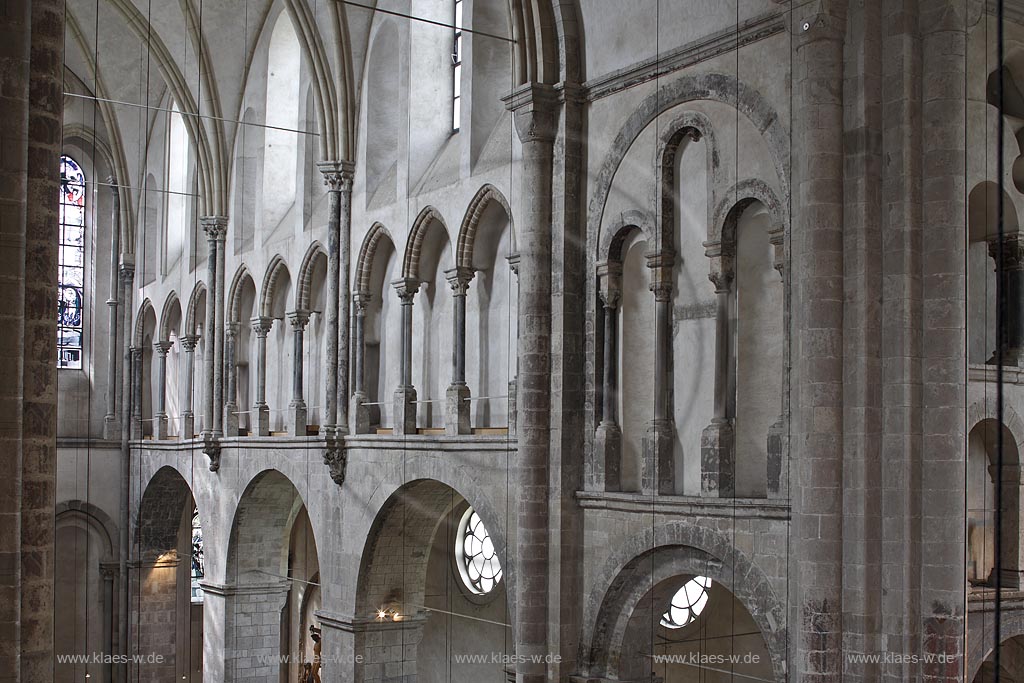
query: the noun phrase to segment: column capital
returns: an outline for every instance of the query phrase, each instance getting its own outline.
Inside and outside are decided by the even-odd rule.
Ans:
[[[134,263],[122,261],[119,266],[119,276],[123,283],[130,285],[134,278],[134,274],[135,268]]]
[[[137,360],[142,358],[143,352],[143,348],[140,346],[134,346],[134,345],[130,347],[129,352],[131,354],[132,358]]]
[[[258,338],[265,338],[269,333],[273,325],[274,319],[266,316],[258,316],[250,319],[251,328]]]
[[[99,568],[101,577],[105,580],[112,580],[118,577],[120,571],[119,562],[101,562]]]
[[[290,324],[294,330],[299,331],[303,330],[308,323],[310,316],[310,311],[301,309],[289,312],[286,314]]]
[[[372,293],[365,291],[357,291],[352,294],[352,300],[355,314],[360,315],[364,315],[369,304],[372,299]]]
[[[556,136],[558,119],[557,111],[558,105],[558,94],[552,86],[544,84],[530,83],[517,88],[509,95],[503,98],[507,109],[513,112],[517,133],[522,143],[539,142],[552,142]]]
[[[223,239],[226,234],[228,220],[228,216],[202,216],[199,220],[204,231],[209,238],[218,240]]]
[[[193,352],[197,346],[200,336],[193,334],[191,335],[186,335],[180,338],[180,340],[182,347],[185,352]]]
[[[397,292],[400,299],[404,305],[411,305],[414,297],[419,290],[421,282],[413,278],[400,278],[391,283]]]
[[[354,162],[341,160],[339,161],[323,161],[317,163],[317,168],[324,177],[324,184],[328,187],[328,191],[334,192],[345,191],[351,191],[355,168]]]
[[[241,323],[234,321],[229,321],[225,323],[225,339],[232,339],[236,337],[240,331],[241,327]]]
[[[597,264],[597,274],[599,278],[599,293],[604,303],[607,308],[616,308],[620,302],[622,291],[622,263],[612,260],[605,260]]]
[[[465,296],[469,285],[476,272],[471,268],[461,266],[443,271],[455,296]]]
[[[173,342],[167,341],[158,341],[153,344],[154,350],[161,356],[166,356],[170,349],[173,345]]]
[[[656,302],[666,302],[670,300],[673,287],[673,277],[675,261],[675,252],[669,249],[663,250],[645,255],[647,266],[652,272],[652,281],[648,289],[654,293]]]
[[[794,33],[794,47],[799,51],[803,47],[809,44],[820,41],[840,41],[844,39],[846,24],[846,0],[826,0],[818,5],[820,11],[815,14],[806,15],[795,20]]]
[[[707,241],[702,244],[705,248],[705,254],[710,260],[709,280],[715,285],[715,291],[719,294],[728,292],[732,282],[734,266],[734,250],[731,244],[718,241]]]
[[[515,275],[519,276],[519,268],[521,260],[521,256],[519,252],[516,252],[506,257],[506,259],[509,264],[510,268]]]
[[[998,236],[992,236],[989,240],[989,252],[991,257],[997,261],[997,267],[1001,267],[1003,271],[1019,271],[1024,270],[1024,240],[1019,232],[1005,233],[1002,242],[1002,264],[998,263],[999,253],[999,243]]]

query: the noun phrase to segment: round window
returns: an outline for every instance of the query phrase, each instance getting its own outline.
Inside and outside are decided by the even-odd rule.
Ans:
[[[670,629],[682,628],[696,620],[702,612],[708,601],[708,591],[711,585],[711,580],[706,577],[698,576],[688,581],[674,594],[668,610],[661,618],[661,625]]]
[[[455,546],[455,557],[460,575],[466,587],[474,594],[481,595],[489,593],[501,581],[502,569],[494,545],[489,534],[480,517],[472,508],[468,508],[462,517],[458,529]]]

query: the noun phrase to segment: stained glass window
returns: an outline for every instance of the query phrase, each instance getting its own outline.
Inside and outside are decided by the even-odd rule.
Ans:
[[[462,42],[463,0],[455,0],[454,9],[454,23],[455,27],[452,56],[453,68],[453,131],[458,131],[460,127],[461,80],[463,47]]]
[[[490,536],[480,517],[473,509],[469,508],[462,517],[456,539],[456,560],[463,582],[470,591],[479,595],[489,593],[501,580],[502,570],[497,553]]]
[[[192,538],[191,561],[191,603],[203,603],[203,591],[200,585],[200,581],[204,578],[204,557],[202,528],[200,524],[198,509],[194,509],[192,519]]]
[[[711,585],[711,580],[706,577],[698,576],[690,580],[685,584],[674,594],[667,612],[662,616],[661,625],[670,629],[682,628],[696,620],[702,612],[708,601],[708,591]]]
[[[82,348],[84,295],[84,252],[86,183],[84,174],[79,164],[69,156],[62,156],[60,163],[60,215],[58,292],[58,367],[77,369],[82,368]]]

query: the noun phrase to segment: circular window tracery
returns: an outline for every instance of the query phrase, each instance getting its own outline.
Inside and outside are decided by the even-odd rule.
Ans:
[[[681,628],[693,622],[700,616],[708,601],[711,584],[710,578],[698,576],[685,583],[672,597],[668,611],[662,615],[661,625],[670,629],[676,629]]]
[[[492,591],[502,578],[502,568],[492,540],[481,518],[472,508],[468,508],[463,515],[458,528],[455,547],[456,562],[463,582],[470,591],[477,595],[484,595]]]

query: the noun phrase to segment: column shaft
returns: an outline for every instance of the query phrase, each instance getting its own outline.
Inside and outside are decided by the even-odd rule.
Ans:
[[[199,338],[195,335],[187,335],[182,338],[182,347],[185,353],[184,397],[182,414],[181,439],[192,439],[194,435],[194,407],[193,403],[194,371],[194,352]]]
[[[220,225],[218,220],[216,253],[217,263],[216,269],[215,310],[216,315],[214,328],[216,332],[214,350],[216,358],[214,381],[215,386],[214,397],[216,402],[214,408],[214,433],[218,436],[223,435],[223,407],[225,391],[224,378],[225,364],[224,313],[225,290],[225,237],[226,225]]]
[[[108,177],[108,181],[112,190],[112,202],[110,228],[111,234],[109,293],[107,302],[108,310],[107,381],[105,394],[106,404],[106,414],[104,418],[104,439],[115,439],[117,430],[117,407],[116,402],[117,390],[118,347],[116,342],[118,333],[118,303],[120,299],[120,278],[118,274],[118,264],[120,249],[120,235],[119,218],[120,210],[119,191],[115,177]]]
[[[617,424],[616,412],[617,396],[617,363],[618,359],[617,346],[617,307],[606,302],[604,309],[604,356],[602,422],[609,424]]]
[[[407,278],[393,282],[401,303],[401,335],[400,384],[394,394],[394,417],[393,430],[396,435],[415,434],[417,429],[416,421],[417,417],[417,393],[412,381],[412,318],[414,297],[419,288],[419,281]]]
[[[309,312],[299,310],[287,314],[293,330],[293,376],[292,399],[289,406],[290,414],[290,431],[293,436],[305,436],[307,429],[307,408],[304,398],[303,382],[304,360],[303,356],[304,344],[304,329],[309,319]]]
[[[268,317],[256,317],[251,319],[252,329],[257,339],[256,376],[257,380],[256,399],[252,408],[251,429],[259,436],[269,436],[269,409],[266,403],[266,374],[267,336],[272,328],[273,319]]]
[[[215,339],[218,335],[215,296],[217,277],[217,242],[215,231],[211,230],[208,226],[204,226],[208,240],[207,275],[206,320],[204,333],[206,340],[204,359],[205,370],[204,375],[203,410],[203,435],[205,440],[213,436],[215,403],[214,398],[215,384],[214,380],[216,360],[215,345]]]
[[[237,392],[237,342],[240,326],[239,322],[230,322],[225,325],[224,333],[225,337],[225,350],[226,384],[223,423],[226,436],[239,436],[239,422]]]

